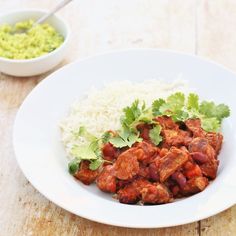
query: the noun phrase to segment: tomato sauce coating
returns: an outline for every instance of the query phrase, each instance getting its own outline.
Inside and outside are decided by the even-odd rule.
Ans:
[[[217,158],[222,146],[223,136],[219,133],[211,132],[207,132],[201,128],[201,123],[200,119],[189,119],[184,122],[174,122],[169,116],[160,116],[154,119],[162,128],[161,132],[163,139],[161,143],[157,146],[153,144],[149,136],[149,132],[154,127],[150,124],[138,124],[137,129],[140,133],[141,142],[134,143],[131,147],[119,148],[114,147],[111,143],[105,143],[102,148],[103,159],[107,161],[97,170],[89,170],[89,161],[82,161],[79,170],[74,174],[75,178],[88,185],[94,182],[101,191],[114,194],[114,196],[120,203],[127,204],[163,204],[171,202],[176,198],[193,195],[204,190],[208,185],[210,181],[216,178],[219,162]]]

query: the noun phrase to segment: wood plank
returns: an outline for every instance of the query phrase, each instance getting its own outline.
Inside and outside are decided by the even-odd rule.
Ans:
[[[235,15],[236,11],[236,2],[233,0],[227,0],[223,1],[219,0],[209,1],[199,0],[197,10],[197,54],[201,56],[206,57],[224,65],[229,68],[236,72],[236,61],[235,63],[236,47],[235,43],[236,41],[236,32],[234,28],[236,24],[236,19]],[[236,206],[235,206],[215,216],[209,218],[205,220],[201,221],[201,235],[215,236],[220,235],[236,235]]]
[[[198,55],[211,59],[226,66],[227,67],[236,71],[235,54],[236,56],[236,48],[235,44],[236,40],[236,32],[234,28],[236,24],[236,19],[235,15],[236,9],[236,1],[232,0],[225,0],[223,1],[219,0],[209,1],[199,0],[199,3],[197,9],[198,22],[197,23],[197,33],[198,37],[197,41],[198,47]]]
[[[236,214],[236,206],[234,206],[223,212],[214,216],[201,221],[201,235],[204,236],[222,236],[220,235],[229,236],[234,236],[236,233],[236,222],[235,218]]]
[[[186,52],[194,52],[195,42],[194,19],[195,1],[181,0],[172,1],[162,0],[102,0],[98,1],[88,0],[84,1],[75,1],[59,12],[68,22],[72,29],[72,39],[70,52],[63,63],[65,63],[97,53],[116,49],[132,47],[153,47],[174,49]],[[161,229],[151,229],[147,230],[120,228],[96,223],[76,216],[58,207],[46,199],[32,187],[22,174],[16,162],[11,141],[12,137],[12,128],[16,112],[25,97],[38,82],[47,75],[31,78],[15,78],[0,74],[0,157],[1,162],[0,175],[0,189],[5,191],[0,191],[0,236],[27,235],[112,235],[135,235],[139,236],[146,235],[198,235],[198,223],[190,224],[183,226]],[[1,11],[8,9],[15,9],[27,7],[51,8],[56,2],[52,0],[45,1],[29,0],[14,0],[8,1],[0,0]]]

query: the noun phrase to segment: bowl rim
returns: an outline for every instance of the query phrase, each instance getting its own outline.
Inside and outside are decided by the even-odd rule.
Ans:
[[[28,59],[13,59],[5,58],[0,56],[0,62],[13,63],[21,64],[25,64],[33,62],[37,62],[45,59],[55,54],[59,51],[63,49],[68,43],[70,38],[71,32],[70,28],[67,22],[61,17],[56,14],[51,15],[54,16],[57,21],[58,21],[65,26],[66,30],[66,35],[63,42],[59,47],[52,51],[48,53],[34,58]],[[13,15],[19,13],[24,13],[28,12],[37,13],[46,13],[49,11],[46,9],[26,8],[23,8],[21,9],[13,10],[9,10],[3,13],[0,13],[0,19],[3,17],[10,15]],[[0,24],[1,26],[1,22]]]

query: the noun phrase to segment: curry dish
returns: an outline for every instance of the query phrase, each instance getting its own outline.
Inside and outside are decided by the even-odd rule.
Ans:
[[[101,191],[113,194],[114,198],[125,204],[162,204],[171,202],[175,199],[192,195],[202,191],[208,186],[209,182],[216,178],[219,164],[218,156],[222,146],[223,140],[223,136],[220,132],[222,120],[230,115],[230,110],[228,106],[224,104],[216,104],[211,101],[203,101],[199,102],[199,98],[197,94],[189,93],[187,97],[184,93],[178,92],[170,95],[165,99],[160,98],[153,101],[151,106],[147,106],[145,101],[136,100],[129,106],[123,108],[120,118],[120,128],[117,130],[106,130],[101,136],[97,137],[90,133],[85,126],[81,126],[76,130],[72,129],[74,140],[79,141],[71,146],[70,153],[74,158],[69,164],[69,171],[73,176],[84,184],[89,185],[94,182]]]
[[[74,175],[77,179],[88,185],[95,181],[98,188],[102,191],[116,194],[117,199],[122,203],[133,204],[139,202],[146,204],[161,204],[171,202],[176,198],[187,196],[203,191],[206,188],[210,181],[216,178],[217,171],[219,162],[217,158],[221,148],[223,137],[220,133],[214,132],[207,132],[202,129],[200,119],[189,119],[184,122],[174,122],[171,117],[163,116],[156,117],[156,122],[161,126],[162,130],[163,141],[156,147],[150,139],[149,132],[152,128],[152,125],[144,124],[139,124],[137,128],[143,141],[135,143],[129,148],[116,148],[109,142],[102,147],[103,158],[109,162],[104,162],[102,169],[92,170],[89,169],[89,161],[82,161],[79,168]]]

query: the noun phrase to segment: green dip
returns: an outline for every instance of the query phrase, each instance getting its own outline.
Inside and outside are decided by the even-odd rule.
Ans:
[[[35,25],[33,28],[32,26],[34,22],[32,19],[27,21],[19,22],[12,26],[7,24],[0,26],[0,57],[3,57],[11,59],[29,59],[38,57],[46,54],[56,49],[63,43],[64,39],[53,27],[46,23]],[[20,30],[29,30],[24,33],[20,33],[19,34]]]

